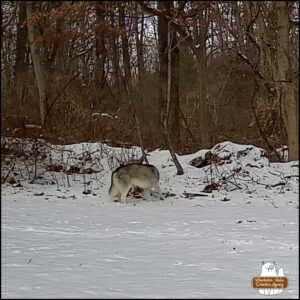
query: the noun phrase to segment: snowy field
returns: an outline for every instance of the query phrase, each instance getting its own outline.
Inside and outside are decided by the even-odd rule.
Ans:
[[[195,168],[188,163],[193,159],[204,155],[205,150],[179,158],[186,174],[177,176],[168,151],[155,151],[148,153],[149,163],[156,165],[161,174],[161,187],[166,200],[160,201],[154,191],[151,195],[153,201],[147,202],[135,194],[129,195],[126,204],[111,201],[107,194],[110,183],[111,169],[117,167],[117,159],[127,160],[140,154],[139,149],[112,148],[99,143],[63,146],[53,146],[37,166],[37,179],[33,181],[29,179],[33,167],[22,157],[15,161],[8,154],[2,166],[3,177],[10,173],[2,187],[2,258],[1,298],[231,298],[299,298],[299,292],[299,198],[299,162],[279,163],[269,163],[262,150],[248,145],[238,145],[227,142],[216,146],[211,150],[221,159],[211,167]],[[278,269],[282,267],[290,285],[279,296],[262,296],[251,285],[251,278],[260,275],[262,262],[275,262]],[[203,193],[213,182],[217,188],[210,193]],[[64,172],[59,172],[53,167],[64,168]],[[82,173],[84,169],[98,171]],[[14,175],[15,181],[8,179]]]

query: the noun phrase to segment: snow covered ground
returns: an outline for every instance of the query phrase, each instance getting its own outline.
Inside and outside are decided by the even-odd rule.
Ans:
[[[212,166],[197,169],[189,164],[192,159],[207,152],[202,150],[197,153],[178,157],[186,174],[176,177],[176,170],[167,151],[153,151],[148,154],[149,163],[156,165],[161,175],[161,186],[166,199],[161,201],[153,191],[151,203],[129,195],[126,205],[109,200],[107,193],[110,183],[111,168],[115,168],[119,157],[127,159],[140,153],[138,148],[130,149],[113,148],[97,143],[72,145],[52,148],[51,161],[48,154],[43,163],[52,164],[49,169],[39,173],[39,179],[34,181],[27,180],[32,166],[23,161],[17,164],[11,172],[17,178],[16,183],[6,181],[2,186],[2,281],[1,298],[251,298],[266,298],[251,286],[251,278],[260,275],[262,262],[275,262],[277,269],[282,268],[289,281],[289,287],[278,296],[268,296],[276,298],[299,298],[299,220],[299,162],[269,163],[259,148],[226,142],[215,146],[211,151],[224,159]],[[81,164],[81,168],[97,170],[100,172],[73,173],[55,172],[53,165],[59,166],[58,161],[66,168]],[[202,191],[212,182],[218,183],[218,189],[206,194]],[[12,162],[8,160],[2,166],[3,173],[7,174]],[[225,157],[223,150],[232,155]]]

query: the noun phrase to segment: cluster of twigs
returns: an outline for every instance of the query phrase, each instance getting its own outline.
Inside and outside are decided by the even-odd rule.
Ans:
[[[244,190],[248,193],[253,193],[257,185],[263,186],[267,189],[271,189],[279,186],[281,187],[279,193],[283,193],[285,189],[289,189],[290,180],[294,178],[299,181],[299,174],[293,174],[287,175],[280,171],[273,172],[269,170],[268,171],[269,176],[274,176],[277,180],[272,184],[263,182],[263,177],[266,176],[249,168],[255,168],[255,166],[250,165],[244,166],[234,160],[235,166],[230,168],[230,164],[221,164],[217,162],[213,162],[208,166],[204,168],[204,170],[206,177],[205,183],[207,184],[202,192],[211,192],[214,190],[218,190],[223,189],[227,191]]]
[[[65,145],[52,145],[41,139],[29,139],[25,140],[10,138],[1,138],[1,153],[2,169],[1,184],[10,184],[15,187],[20,186],[21,182],[25,182],[43,184],[56,184],[57,188],[63,187],[68,191],[74,181],[82,181],[83,185],[83,194],[92,194],[93,186],[98,187],[104,183],[102,179],[108,171],[103,171],[106,169],[104,164],[108,163],[108,170],[113,170],[119,166],[127,163],[140,161],[141,152],[139,148],[129,148],[131,149],[119,148],[119,149],[108,147],[104,144],[100,143],[95,147],[95,143],[91,144],[85,143],[81,144],[82,149],[74,151]]]

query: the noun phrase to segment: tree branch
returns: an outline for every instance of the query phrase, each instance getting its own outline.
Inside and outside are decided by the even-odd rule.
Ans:
[[[47,118],[50,112],[54,105],[57,100],[66,89],[69,85],[81,72],[79,72],[75,74],[65,85],[57,95],[52,102],[47,111],[45,115],[44,122],[43,126],[44,125],[45,126]]]

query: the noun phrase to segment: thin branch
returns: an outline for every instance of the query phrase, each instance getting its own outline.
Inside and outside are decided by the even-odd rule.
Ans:
[[[278,160],[281,161],[281,159],[279,155],[272,145],[270,143],[268,139],[265,135],[261,127],[261,125],[255,110],[254,101],[257,93],[259,89],[259,87],[256,80],[255,81],[255,85],[253,93],[251,99],[251,105],[255,120],[255,123],[260,134],[260,135],[265,142],[269,149],[273,152],[274,152]]]
[[[79,72],[73,76],[65,85],[57,95],[52,102],[47,111],[45,115],[44,122],[43,126],[45,126],[47,118],[50,112],[54,105],[57,100],[66,89],[69,85],[81,72]]]
[[[247,57],[243,54],[241,52],[237,52],[237,54],[245,63],[249,65],[255,74],[261,79],[265,81],[264,77],[262,75],[248,58],[249,57]]]
[[[181,107],[179,108],[180,114],[180,116],[184,123],[186,127],[186,129],[188,133],[189,134],[191,139],[193,143],[193,147],[196,144],[194,135],[193,135],[191,131],[188,123],[182,111]]]
[[[122,79],[124,85],[127,99],[132,111],[134,119],[135,119],[136,127],[138,135],[140,145],[142,153],[142,161],[145,161],[148,165],[149,163],[145,152],[143,140],[141,132],[141,128],[138,116],[137,115],[136,110],[133,104],[131,99],[131,95],[129,91],[128,86],[124,77],[122,77],[123,81]]]
[[[11,173],[15,166],[15,163],[13,163],[12,166],[8,172],[3,180],[1,180],[2,185],[4,183],[5,183],[10,173]]]

